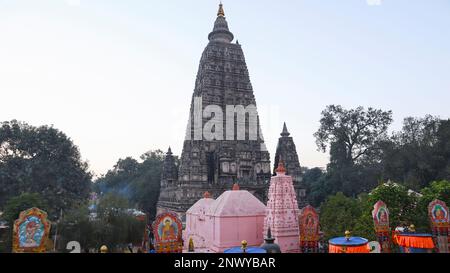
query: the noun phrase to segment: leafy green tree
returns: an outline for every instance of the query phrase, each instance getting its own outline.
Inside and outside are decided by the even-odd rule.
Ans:
[[[376,240],[372,215],[373,205],[379,200],[385,202],[389,210],[391,230],[400,225],[408,225],[412,224],[416,225],[417,230],[421,230],[420,224],[418,227],[417,208],[419,197],[420,196],[412,192],[402,185],[390,182],[379,185],[368,194],[361,194],[359,197],[359,205],[362,212],[355,225],[355,231],[358,235],[366,238],[370,240]]]
[[[420,197],[416,212],[416,226],[422,230],[429,230],[430,226],[428,215],[428,204],[436,199],[438,199],[445,202],[450,207],[450,182],[446,180],[436,181],[432,182],[429,186],[422,189],[421,192],[422,196]]]
[[[347,195],[355,197],[361,192],[368,191],[376,185],[379,174],[379,161],[377,157],[381,148],[380,144],[387,138],[387,130],[392,121],[392,111],[385,111],[369,108],[366,111],[363,107],[347,110],[338,105],[329,105],[322,113],[319,130],[314,134],[319,150],[326,152],[329,148],[330,156],[330,162],[327,167],[327,183],[330,187],[329,192],[334,193],[341,191]]]
[[[132,209],[130,209],[128,200],[121,196],[111,192],[102,196],[99,202],[96,215],[90,215],[88,208],[84,205],[69,211],[63,218],[63,220],[60,224],[63,246],[69,241],[78,241],[83,249],[97,249],[103,245],[107,245],[111,252],[121,252],[121,248],[126,247],[129,243],[138,244],[142,242],[145,226],[145,222],[140,221],[132,213]]]
[[[423,118],[417,118],[409,117],[404,119],[402,131],[394,133],[390,141],[384,143],[382,150],[383,178],[399,181],[406,186],[417,191],[426,186],[431,182],[437,180],[450,179],[450,120],[440,120],[439,118],[428,115]]]
[[[106,244],[111,249],[116,249],[120,246],[126,245],[129,243],[138,243],[142,242],[145,225],[145,223],[138,220],[128,211],[129,205],[128,200],[113,193],[110,193],[101,198],[98,207],[98,217],[99,221],[96,222],[97,245]]]
[[[0,208],[5,205],[5,201],[12,197],[27,192],[40,194],[48,204],[50,218],[58,217],[60,209],[67,210],[82,202],[87,198],[90,191],[91,175],[88,171],[87,163],[82,161],[78,149],[66,135],[55,128],[46,126],[34,127],[22,122],[14,121],[0,123]]]
[[[18,219],[20,212],[31,208],[36,207],[42,210],[47,211],[48,205],[45,199],[38,193],[29,193],[25,192],[18,196],[13,197],[8,200],[5,205],[3,215],[3,219],[8,222],[11,226],[15,220]]]
[[[305,169],[303,172],[303,178],[302,182],[303,182],[307,190],[307,195],[308,201],[311,205],[315,207],[319,207],[322,202],[325,201],[326,197],[330,194],[330,188],[327,184],[326,173],[322,169],[318,168],[314,168],[310,169]]]
[[[162,165],[164,160],[164,153],[160,150],[146,152],[140,158],[141,162],[129,157],[124,159],[120,159],[112,170],[108,171],[106,175],[100,178],[94,183],[96,191],[102,194],[110,193],[114,193],[127,199],[131,205],[146,212],[150,220],[154,218],[156,214],[156,205],[159,196]]]
[[[99,246],[96,243],[95,230],[95,226],[91,220],[89,216],[89,210],[87,206],[83,204],[68,211],[64,214],[61,220],[58,224],[60,236],[61,246],[66,246],[69,241],[75,241],[79,242],[83,249],[90,248],[95,248]],[[62,247],[63,251],[66,247]]]
[[[362,237],[372,241],[376,240],[376,235],[374,230],[374,226],[373,219],[371,213],[374,205],[370,199],[368,194],[363,193],[358,196],[358,203],[361,210],[361,215],[357,220],[355,224],[354,231],[354,235]]]
[[[450,205],[450,181],[444,180],[440,181],[435,181],[430,184],[430,186],[423,188],[421,192],[422,196],[421,201],[428,203],[436,199],[442,200],[443,201]]]
[[[139,204],[139,208],[147,212],[149,216],[149,220],[155,219],[156,213],[156,207],[160,192],[161,175],[162,167],[164,160],[165,155],[162,151],[158,150],[148,152],[141,156],[142,163],[141,168],[142,175],[138,178],[136,180],[133,185],[136,190],[133,200]]]
[[[343,164],[353,164],[363,159],[368,153],[377,148],[377,143],[385,138],[388,127],[392,121],[392,111],[386,111],[370,108],[366,111],[363,107],[347,110],[338,105],[329,105],[322,113],[319,130],[314,134],[318,148],[324,152],[327,150],[327,147],[334,144],[331,148],[336,156],[337,160]]]
[[[327,199],[320,207],[320,219],[321,227],[326,239],[344,236],[345,230],[353,231],[355,228],[358,219],[361,215],[361,210],[357,199],[346,197],[343,193],[339,192],[336,195],[330,196]]]

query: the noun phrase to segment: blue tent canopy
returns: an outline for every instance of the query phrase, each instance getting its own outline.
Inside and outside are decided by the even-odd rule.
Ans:
[[[357,246],[364,245],[368,243],[368,240],[364,238],[360,237],[351,237],[348,239],[345,237],[339,237],[331,239],[329,241],[330,244],[338,246]]]
[[[246,253],[266,253],[266,250],[261,248],[255,247],[249,247],[247,248],[246,249]],[[234,247],[225,250],[224,253],[243,253],[243,251],[241,247]]]

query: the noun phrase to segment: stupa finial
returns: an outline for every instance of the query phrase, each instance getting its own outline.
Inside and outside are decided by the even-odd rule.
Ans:
[[[351,232],[348,230],[346,230],[345,233],[345,237],[347,241],[349,241],[351,237]]]
[[[290,134],[287,129],[286,123],[284,121],[282,133],[280,135],[284,137],[286,137],[290,135]]]
[[[192,237],[190,237],[189,240],[188,248],[188,252],[195,252],[194,242]]]
[[[245,240],[244,239],[241,243],[242,246],[241,247],[243,253],[246,253],[247,252],[247,248],[248,242]]]
[[[272,236],[270,227],[268,227],[267,235],[267,239],[272,239]]]
[[[285,174],[286,172],[286,168],[285,168],[283,159],[282,159],[280,155],[278,166],[276,170],[275,169],[276,173],[278,173]]]
[[[225,15],[222,2],[220,2],[219,7],[219,9],[217,15],[219,17],[225,17]]]

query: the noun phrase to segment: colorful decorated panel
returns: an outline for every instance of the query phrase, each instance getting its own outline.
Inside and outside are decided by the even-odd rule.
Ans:
[[[377,231],[382,231],[389,230],[389,211],[386,205],[383,201],[379,200],[374,206],[374,208],[372,212],[372,215],[375,227]]]
[[[50,230],[51,225],[47,218],[47,213],[37,208],[32,208],[27,210],[20,213],[19,218],[14,222],[13,235],[13,252],[37,253],[41,252],[45,252],[47,242]]]
[[[431,225],[432,232],[434,236],[436,246],[439,253],[450,253],[450,236],[449,232],[450,228],[449,217],[449,211],[447,206],[444,201],[439,200],[435,200],[429,203],[428,209],[428,213]]]
[[[303,209],[299,218],[300,235],[301,241],[318,241],[319,239],[319,217],[315,209],[309,205]]]
[[[444,202],[440,200],[434,200],[429,204],[428,208],[428,212],[432,225],[438,227],[448,227],[449,225],[449,212],[448,208]]]
[[[381,247],[381,251],[384,253],[388,253],[391,251],[391,247],[389,220],[389,211],[386,204],[380,200],[375,203],[373,211],[372,209],[372,214],[376,235],[377,235],[377,239]]]
[[[320,235],[319,230],[319,217],[316,211],[312,206],[309,205],[303,208],[299,217],[300,241],[300,248],[302,253],[318,252]]]
[[[351,237],[345,236],[347,237],[340,237],[334,238],[329,240],[329,253],[370,253],[370,248],[368,244],[368,240],[364,238],[360,237]]]
[[[168,213],[159,214],[153,223],[153,232],[155,239],[155,244],[156,252],[161,253],[178,253],[182,252],[182,223],[177,214],[168,212]]]

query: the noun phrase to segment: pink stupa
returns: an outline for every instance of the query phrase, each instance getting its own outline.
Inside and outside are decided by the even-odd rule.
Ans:
[[[276,175],[271,178],[270,186],[268,194],[268,201],[266,211],[266,217],[264,223],[264,233],[267,233],[267,229],[270,227],[273,237],[283,253],[299,252],[299,229],[298,220],[299,210],[296,195],[294,190],[292,177],[286,175],[286,170],[281,159],[279,165],[276,171]]]
[[[188,241],[192,238],[195,248],[204,252],[208,252],[211,244],[212,230],[210,229],[209,220],[210,217],[206,215],[209,208],[214,202],[215,200],[210,196],[209,192],[205,192],[203,198],[196,202],[186,213],[186,227],[183,233],[183,238],[186,243],[185,244],[186,250],[188,247]]]
[[[226,191],[215,200],[211,198],[207,195],[192,206],[186,213],[186,228],[184,234],[184,238],[186,245],[190,238],[193,240],[196,252],[222,252],[229,248],[241,246],[241,241],[246,240],[249,246],[260,246],[264,241],[263,231],[266,209],[265,205],[249,192],[245,190],[240,190],[238,185],[234,184],[233,190]]]

